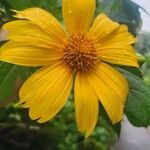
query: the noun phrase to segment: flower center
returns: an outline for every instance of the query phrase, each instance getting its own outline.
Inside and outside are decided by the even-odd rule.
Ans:
[[[88,71],[95,66],[96,63],[98,59],[98,57],[96,49],[96,42],[95,44],[94,40],[88,38],[86,35],[82,34],[72,34],[74,35],[70,35],[69,39],[68,37],[64,48],[64,52],[63,59],[66,64],[69,68],[75,72],[79,71],[83,72]]]

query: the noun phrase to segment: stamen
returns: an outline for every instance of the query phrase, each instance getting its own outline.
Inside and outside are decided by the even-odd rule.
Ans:
[[[70,36],[67,40],[64,48],[64,52],[63,59],[67,66],[73,70],[75,72],[80,71],[84,72],[89,70],[94,67],[94,66],[98,59],[98,57],[96,49],[96,42],[93,40],[88,38],[86,35],[82,34],[72,34],[74,35],[70,35]]]

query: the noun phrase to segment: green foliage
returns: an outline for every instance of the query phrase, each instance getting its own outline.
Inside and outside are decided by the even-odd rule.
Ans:
[[[25,110],[20,107],[16,106],[13,104],[6,107],[0,109],[0,150],[21,150],[19,149],[27,150],[34,150],[32,149],[41,150],[92,150],[90,149],[97,150],[108,150],[109,146],[115,144],[113,143],[117,140],[117,136],[111,126],[108,125],[102,118],[98,120],[97,126],[92,136],[88,139],[84,139],[84,136],[79,134],[76,127],[74,109],[73,104],[72,97],[71,95],[67,104],[63,110],[52,120],[49,123],[39,124],[30,120],[28,116],[27,110]]]
[[[129,85],[129,93],[128,98],[126,103],[125,112],[125,113],[129,120],[134,126],[147,127],[150,125],[150,90],[148,86],[144,83],[144,81],[137,76],[129,72],[122,69],[119,69],[126,77],[128,79]]]
[[[138,42],[136,44],[136,50],[137,48],[139,52],[142,53],[142,54],[145,58],[145,62],[143,66],[142,64],[142,72],[144,76],[144,82],[145,80],[147,84],[150,88],[150,33],[142,32],[144,33],[139,34],[137,38],[138,40]]]
[[[15,99],[17,97],[18,93],[18,91],[24,80],[31,75],[31,73],[36,69],[26,67],[22,67],[3,62],[0,62],[0,94],[1,92],[0,97],[0,101],[5,101],[6,103],[6,101],[10,102],[10,101]]]
[[[39,0],[12,0],[14,1],[10,0],[6,0],[6,1],[11,8],[17,10],[21,10],[26,9],[30,7],[38,7],[45,8],[49,9],[50,7],[50,0],[41,0],[43,1]]]
[[[8,5],[5,3],[4,4],[4,0],[0,0],[0,26],[4,24],[3,23],[7,22],[7,21],[11,20],[12,17],[11,16],[10,10],[8,9],[10,9]]]
[[[17,79],[18,71],[18,67],[14,65],[8,64],[2,62],[0,65],[0,94],[1,92],[0,97],[0,101],[3,101],[8,99],[12,96],[15,91],[14,90],[16,85],[15,84]]]

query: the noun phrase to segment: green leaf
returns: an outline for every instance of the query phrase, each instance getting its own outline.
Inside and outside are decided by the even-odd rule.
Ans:
[[[17,96],[18,93],[17,93],[20,87],[24,80],[28,78],[35,70],[34,68],[24,67],[19,66],[10,64],[9,63],[1,62],[0,65],[0,101],[10,101],[11,98],[11,101],[14,97],[15,94]]]
[[[121,66],[121,68],[139,77],[139,78],[143,78],[143,77],[142,73],[140,69],[133,67],[131,67],[127,66],[129,67],[125,66]]]
[[[98,0],[96,2],[96,16],[101,13],[104,12],[107,14],[108,14],[107,11],[108,13],[113,5],[114,2],[115,4],[115,0],[110,0],[112,1],[108,0],[100,0],[102,1]]]
[[[140,29],[141,27],[142,22],[141,15],[139,10],[140,6],[135,3],[131,0],[115,0],[112,6],[108,11],[108,15],[114,20],[122,24],[126,24],[129,28],[129,30],[132,34],[136,35],[137,33],[137,29]]]
[[[12,9],[18,10],[22,10],[28,8],[28,7],[32,7],[33,5],[31,1],[29,0],[6,0],[6,2],[10,5]]]
[[[44,6],[49,7],[48,2],[49,4],[49,0],[6,0],[8,4],[9,4],[11,8],[17,10],[21,10],[31,7],[41,7],[42,8]]]
[[[48,0],[6,0],[9,5],[10,5],[12,9],[18,10],[22,10],[30,7],[41,7],[42,9],[42,7],[47,5],[44,4],[46,4],[50,1]],[[46,6],[48,7],[48,5]]]
[[[49,4],[50,7],[49,10],[59,21],[62,21],[63,20],[62,13],[62,5],[61,0],[47,0],[50,1]]]
[[[0,101],[3,101],[9,99],[9,97],[11,97],[14,91],[15,87],[15,85],[17,77],[18,72],[18,68],[17,66],[5,63],[1,62],[3,63],[0,63]]]
[[[125,70],[121,69],[119,69],[126,77],[128,80],[130,89],[126,104],[125,109],[125,113],[130,122],[135,126],[142,127],[146,127],[150,125],[150,89],[144,82],[144,81],[137,76]]]

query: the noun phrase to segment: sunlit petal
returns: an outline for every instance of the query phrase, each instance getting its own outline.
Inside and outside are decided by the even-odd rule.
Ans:
[[[93,73],[89,74],[88,77],[90,83],[93,88],[94,88],[97,95],[100,101],[104,107],[108,115],[112,121],[114,123],[118,122],[122,119],[123,115],[123,111],[124,105],[128,92],[128,83],[126,79],[118,71],[114,69],[110,66],[104,63],[101,63],[96,70],[93,71]]]
[[[119,24],[113,21],[104,14],[102,13],[103,14],[99,14],[96,18],[88,34],[88,35],[92,37],[98,41],[100,41],[108,36],[119,27]]]
[[[96,1],[94,0],[63,0],[62,3],[63,16],[65,24],[67,28],[70,33],[80,32],[82,33],[87,32],[90,27],[91,24],[94,16],[95,11]]]
[[[28,66],[38,66],[49,65],[61,59],[61,58],[63,54],[61,52],[53,51],[48,48],[40,47],[36,46],[24,45],[20,43],[12,42],[8,42],[2,46],[0,53],[0,59],[7,62],[19,65]]]
[[[75,100],[76,118],[78,127],[80,131],[84,133],[85,131],[85,136],[88,137],[90,135],[94,128],[96,124],[98,116],[98,108],[99,110],[98,98],[96,96],[94,91],[90,85],[87,78],[86,74],[78,73],[76,77],[75,84]]]
[[[135,53],[135,49],[129,44],[133,44],[135,42],[135,38],[129,33],[127,27],[123,25],[120,26],[120,27],[109,36],[108,37],[101,40],[100,45],[98,48],[100,58],[105,61],[110,63],[117,64],[121,65],[130,66],[138,67],[138,61],[137,57]]]
[[[31,119],[35,120],[36,119],[40,119],[37,121],[41,123],[47,121],[56,115],[62,108],[65,104],[70,93],[72,86],[73,80],[72,82],[72,77],[71,72],[64,67],[65,66],[58,64],[60,65],[54,65],[49,67],[45,67],[41,69],[35,73],[26,81],[22,87],[19,96],[20,94],[20,102],[24,104],[25,107],[29,107],[29,114],[31,118]]]
[[[3,25],[3,29],[7,31],[8,33],[8,39],[14,41],[28,45],[32,45],[37,46],[46,47],[52,50],[60,50],[64,43],[63,42],[61,43],[58,41],[56,41],[52,38],[54,37],[49,36],[49,34],[48,34],[39,27],[34,24],[30,21],[26,20],[16,20],[7,23]]]
[[[40,8],[30,8],[26,9],[22,11],[15,11],[18,13],[14,16],[21,19],[26,19],[31,21],[31,22],[39,27],[50,36],[53,40],[58,42],[59,41],[60,43],[64,41],[65,37],[65,33],[61,25],[56,18],[46,11]]]

